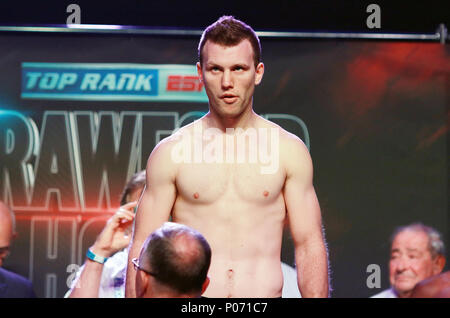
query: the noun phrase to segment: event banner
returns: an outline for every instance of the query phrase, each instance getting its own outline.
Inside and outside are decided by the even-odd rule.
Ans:
[[[2,32],[0,39],[0,198],[15,210],[17,233],[4,267],[31,279],[38,297],[63,297],[90,247],[110,216],[117,210],[124,186],[133,174],[145,168],[149,154],[158,143],[181,127],[208,113],[208,99],[196,68],[198,38],[190,36],[165,37],[159,36]],[[254,111],[301,138],[309,150],[314,164],[314,184],[321,208],[329,255],[331,283],[336,297],[367,297],[388,287],[389,236],[395,227],[418,221],[437,228],[448,242],[447,175],[446,143],[450,81],[449,47],[438,43],[281,39],[261,38],[265,73],[261,84],[255,88]],[[286,225],[281,257],[283,262],[294,267],[294,244]]]

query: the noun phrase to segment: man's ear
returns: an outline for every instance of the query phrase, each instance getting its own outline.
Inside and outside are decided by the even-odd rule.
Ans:
[[[149,285],[149,275],[148,275],[142,271],[138,271],[137,275],[139,275],[140,283],[140,284],[135,283],[136,292],[136,296],[137,298],[141,298],[145,296],[143,295],[146,295]],[[140,290],[137,290],[138,285],[140,285]]]
[[[198,75],[201,82],[203,82],[203,77],[202,68],[200,62],[198,62],[196,63],[197,71]]]
[[[207,276],[203,284],[202,283],[202,287],[201,294],[203,294],[206,290],[209,285],[210,281],[209,277]]]
[[[433,266],[433,274],[436,275],[441,273],[445,265],[446,261],[445,257],[442,255],[438,255],[435,260]]]
[[[255,72],[256,72],[255,81],[255,85],[259,85],[262,80],[264,72],[264,65],[261,61],[257,66]]]

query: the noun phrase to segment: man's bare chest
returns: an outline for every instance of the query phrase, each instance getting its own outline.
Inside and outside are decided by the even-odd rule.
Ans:
[[[178,194],[188,201],[207,204],[223,200],[230,202],[243,201],[254,204],[271,202],[277,199],[281,193],[285,180],[285,174],[281,171],[271,174],[261,174],[260,165],[256,164],[243,163],[239,164],[235,163],[231,164],[224,163],[220,164],[184,164],[179,170],[176,177],[176,185]]]

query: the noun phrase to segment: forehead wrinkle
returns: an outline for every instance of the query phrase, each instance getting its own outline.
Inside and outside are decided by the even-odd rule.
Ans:
[[[232,64],[245,64],[247,65],[254,64],[254,53],[250,43],[248,40],[245,39],[236,45],[230,46],[226,46],[216,43],[208,41],[203,48],[204,52],[204,64],[208,64],[211,63],[219,65],[222,63],[217,59],[224,60],[233,60]],[[250,49],[251,54],[241,54],[248,52],[245,48],[239,49],[237,48],[245,42],[245,41],[249,42],[245,46]],[[232,59],[230,56],[232,53]],[[235,61],[238,60],[238,62]]]
[[[419,245],[423,244],[427,245],[429,243],[429,239],[428,235],[424,231],[418,230],[419,231],[411,230],[405,230],[403,231],[398,233],[395,237],[393,241],[393,243],[395,243],[403,245],[409,245],[413,244],[415,245],[419,244]],[[408,244],[403,244],[406,242]]]
[[[421,250],[417,248],[407,248],[405,249],[409,252],[417,252],[415,251],[420,252],[421,252]]]

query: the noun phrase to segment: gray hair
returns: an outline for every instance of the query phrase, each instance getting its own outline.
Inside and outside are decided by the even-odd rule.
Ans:
[[[439,255],[445,256],[445,247],[444,243],[442,239],[442,235],[435,229],[429,226],[427,226],[419,222],[413,223],[409,225],[397,227],[391,237],[391,244],[399,233],[406,231],[423,232],[426,234],[429,240],[428,245],[429,250],[433,258],[435,258]]]

